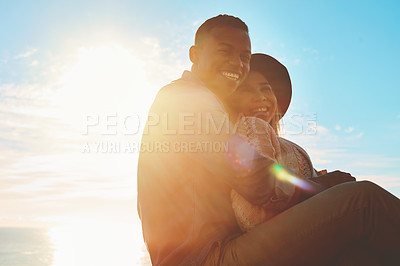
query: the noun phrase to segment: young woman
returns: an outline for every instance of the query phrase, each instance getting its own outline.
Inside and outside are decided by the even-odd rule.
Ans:
[[[296,192],[295,183],[299,184],[305,179],[310,179],[318,176],[307,153],[298,145],[279,136],[279,121],[289,107],[291,96],[291,84],[289,75],[285,67],[275,59],[265,54],[253,54],[251,62],[251,70],[246,80],[227,100],[226,105],[233,122],[237,124],[238,132],[247,142],[251,144],[258,153],[273,160],[292,171],[296,182],[285,180],[276,180],[275,187],[276,200],[268,209],[252,205],[246,201],[234,190],[231,194],[232,202],[239,225],[243,231],[247,231],[256,225],[265,221],[298,202],[301,200]],[[346,181],[354,181],[354,178],[346,174]],[[313,184],[312,182],[304,183],[302,185]],[[297,190],[301,191],[301,185]]]

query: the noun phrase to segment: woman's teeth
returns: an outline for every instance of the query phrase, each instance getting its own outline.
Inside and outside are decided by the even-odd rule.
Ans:
[[[265,108],[258,108],[253,110],[255,111],[253,112],[265,112],[269,109]]]
[[[234,80],[232,81],[237,81],[239,79],[239,75],[234,73],[228,72],[222,72],[222,75],[229,79]]]

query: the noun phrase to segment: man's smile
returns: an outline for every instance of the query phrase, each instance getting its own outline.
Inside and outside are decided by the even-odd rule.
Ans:
[[[220,73],[225,77],[229,79],[234,81],[238,81],[240,77],[240,75],[236,73],[233,72],[223,71]]]

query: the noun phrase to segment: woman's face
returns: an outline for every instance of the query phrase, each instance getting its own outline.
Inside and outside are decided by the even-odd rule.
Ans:
[[[269,83],[265,77],[261,74],[257,72],[251,71],[244,82],[240,85],[236,91],[227,99],[227,103],[230,110],[234,115],[254,116],[262,119],[268,123],[271,122],[277,110],[277,101],[275,96]]]

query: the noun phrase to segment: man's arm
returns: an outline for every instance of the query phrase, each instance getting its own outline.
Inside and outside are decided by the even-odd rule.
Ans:
[[[269,200],[273,196],[274,178],[270,170],[274,162],[260,155],[241,138],[237,136],[236,132],[230,125],[229,118],[219,102],[210,92],[196,91],[189,93],[182,89],[172,87],[172,91],[165,91],[158,95],[155,103],[152,108],[152,112],[157,113],[160,118],[165,113],[168,117],[167,124],[160,120],[163,125],[157,124],[158,130],[162,129],[157,139],[171,143],[176,142],[186,144],[194,143],[194,145],[205,143],[228,148],[219,150],[210,149],[206,151],[190,152],[183,154],[188,158],[198,167],[202,168],[202,171],[224,182],[251,203],[257,205],[261,205]],[[171,134],[167,132],[177,132]]]

